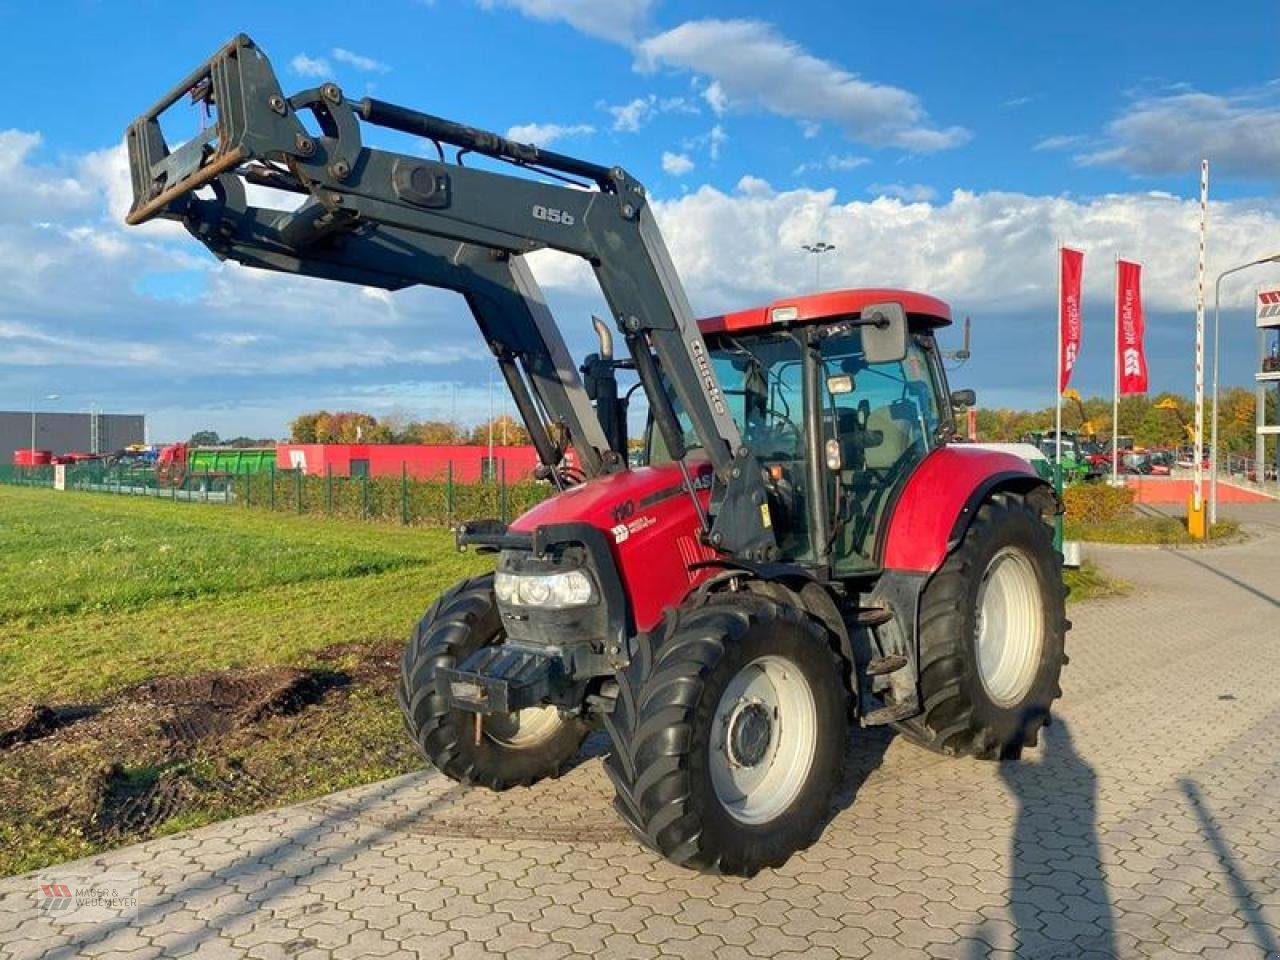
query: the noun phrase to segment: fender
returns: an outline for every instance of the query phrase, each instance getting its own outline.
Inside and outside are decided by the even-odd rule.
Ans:
[[[1005,488],[1025,494],[1038,488],[1050,489],[1036,474],[1030,464],[1015,455],[999,451],[955,445],[936,448],[917,466],[893,503],[891,517],[886,525],[880,560],[883,569],[931,573],[941,566],[946,557],[959,543],[980,506],[992,494]]]

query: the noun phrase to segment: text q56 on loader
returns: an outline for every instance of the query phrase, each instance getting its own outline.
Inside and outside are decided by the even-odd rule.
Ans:
[[[1010,455],[953,444],[952,405],[934,333],[951,320],[948,305],[920,293],[879,289],[816,293],[696,321],[640,184],[622,168],[597,165],[375,99],[351,100],[331,82],[286,97],[265,55],[248,37],[234,38],[127,129],[136,225],[158,216],[179,221],[217,256],[261,268],[392,290],[421,284],[461,292],[494,354],[556,494],[508,526],[481,520],[461,527],[459,544],[496,552],[496,572],[458,584],[432,603],[405,650],[399,692],[407,727],[429,762],[456,780],[500,790],[560,773],[593,726],[608,730],[617,810],[642,841],[680,865],[741,875],[779,864],[812,841],[828,817],[851,727],[892,723],[905,737],[947,754],[1013,758],[1048,719],[1064,658],[1064,591],[1050,524],[1058,501],[1026,463]],[[597,321],[602,349],[577,367],[523,257],[545,247],[581,257],[591,265],[627,351],[615,359],[612,331]],[[628,465],[626,407],[617,386],[619,370],[633,372],[648,400],[644,466]],[[158,118],[183,97],[204,105],[214,118],[202,135],[170,150]],[[433,141],[434,157],[370,148],[361,138],[370,125]],[[303,198],[291,211],[253,205],[245,185],[269,186]],[[489,158],[485,168],[465,165],[468,155]]]

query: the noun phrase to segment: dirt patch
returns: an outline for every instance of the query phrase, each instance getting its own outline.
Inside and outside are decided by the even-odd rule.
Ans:
[[[255,725],[272,716],[290,716],[321,701],[330,690],[350,684],[351,678],[343,672],[324,669],[274,668],[249,672],[215,672],[186,677],[162,678],[144,683],[125,692],[120,699],[150,705],[162,732],[180,750],[232,731]]]
[[[323,662],[341,665],[354,682],[361,683],[393,685],[398,675],[403,645],[399,643],[388,643],[372,645],[353,643],[339,643],[322,649],[315,654],[316,658]]]
[[[396,773],[408,768],[413,749],[398,733],[392,692],[398,664],[398,649],[344,643],[319,652],[316,666],[217,671],[182,677],[164,677],[136,684],[93,706],[25,705],[0,718],[0,836],[5,836],[6,822],[30,824],[49,834],[82,838],[87,850],[146,838],[160,828],[208,821],[282,802],[364,766]]]
[[[13,715],[0,721],[0,751],[40,739],[76,722],[96,714],[100,708],[93,706],[70,705],[65,706],[32,705],[19,708]]]

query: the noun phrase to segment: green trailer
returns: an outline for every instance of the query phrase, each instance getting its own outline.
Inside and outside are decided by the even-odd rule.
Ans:
[[[276,452],[275,447],[247,448],[199,447],[188,449],[187,470],[188,475],[236,475],[269,472],[276,461]]]
[[[268,472],[274,467],[276,456],[276,447],[241,448],[221,447],[192,447],[182,442],[162,448],[159,452],[155,466],[155,475],[160,486],[183,486],[192,481],[203,483],[216,478],[224,478]]]

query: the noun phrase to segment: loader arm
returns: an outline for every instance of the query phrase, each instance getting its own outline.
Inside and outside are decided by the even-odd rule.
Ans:
[[[462,293],[500,366],[544,463],[555,468],[559,449],[546,424],[559,424],[567,431],[588,476],[624,468],[626,451],[610,449],[558,328],[522,256],[538,249],[553,249],[583,258],[591,265],[631,355],[657,424],[674,458],[683,463],[687,451],[674,404],[686,414],[716,474],[706,537],[718,550],[752,560],[776,554],[762,471],[742,440],[709,363],[705,346],[641,185],[619,167],[604,167],[368,97],[353,103],[331,82],[286,98],[264,53],[247,37],[239,34],[129,126],[127,136],[134,200],[126,222],[136,225],[156,217],[178,220],[217,256],[255,267],[395,290],[418,284]],[[171,151],[158,118],[179,100],[188,96],[217,115],[205,132]],[[393,129],[435,142],[438,160],[364,146],[362,124]],[[251,204],[246,184],[286,190],[306,198],[298,209],[288,212]],[[462,165],[467,153],[482,154],[570,185]],[[458,149],[453,163],[445,160],[445,144]]]

